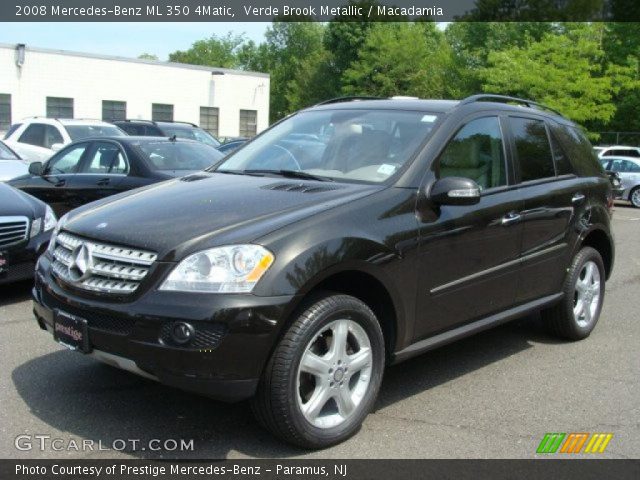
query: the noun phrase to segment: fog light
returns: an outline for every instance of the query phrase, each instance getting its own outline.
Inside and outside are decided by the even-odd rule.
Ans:
[[[171,330],[171,337],[174,342],[181,345],[188,343],[194,338],[195,334],[195,330],[193,326],[187,323],[183,322],[177,322],[172,325]]]

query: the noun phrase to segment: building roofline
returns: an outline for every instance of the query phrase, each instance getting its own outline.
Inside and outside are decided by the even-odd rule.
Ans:
[[[168,67],[212,72],[220,72],[226,74],[249,76],[267,78],[271,76],[267,73],[239,70],[181,63],[160,61],[117,56],[73,51],[66,50],[35,47],[25,45],[25,50],[39,53],[63,55],[94,59],[108,60]],[[6,48],[15,50],[19,44],[0,43],[0,48]]]

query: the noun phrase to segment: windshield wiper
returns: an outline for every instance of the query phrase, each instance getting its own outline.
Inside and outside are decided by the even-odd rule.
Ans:
[[[231,174],[232,175],[244,175],[259,176],[261,177],[265,175],[260,171],[242,170],[210,170],[212,171],[207,170],[211,173]]]
[[[330,178],[311,174],[303,171],[295,170],[290,170],[282,169],[278,170],[258,169],[250,169],[242,171],[248,174],[266,174],[277,175],[288,178],[295,178],[309,180],[313,180],[327,182],[331,182],[334,181]]]

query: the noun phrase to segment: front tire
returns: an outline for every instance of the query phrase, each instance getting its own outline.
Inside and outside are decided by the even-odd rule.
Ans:
[[[384,342],[379,322],[369,307],[358,299],[347,295],[328,295],[318,297],[305,306],[281,339],[265,369],[252,405],[257,419],[270,431],[284,441],[305,448],[324,448],[343,441],[354,434],[374,405],[382,379],[385,359]]]
[[[542,312],[542,317],[549,331],[556,336],[571,340],[580,340],[588,337],[597,324],[603,304],[605,291],[605,271],[603,261],[598,251],[590,247],[583,247],[574,258],[568,271],[563,288],[564,297],[558,304]]]

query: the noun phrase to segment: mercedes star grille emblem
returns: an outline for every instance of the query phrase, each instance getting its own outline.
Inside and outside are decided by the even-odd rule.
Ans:
[[[83,243],[75,248],[72,252],[71,259],[68,269],[69,276],[72,281],[77,282],[87,279],[92,274],[93,260],[92,253],[90,247],[86,244]]]

